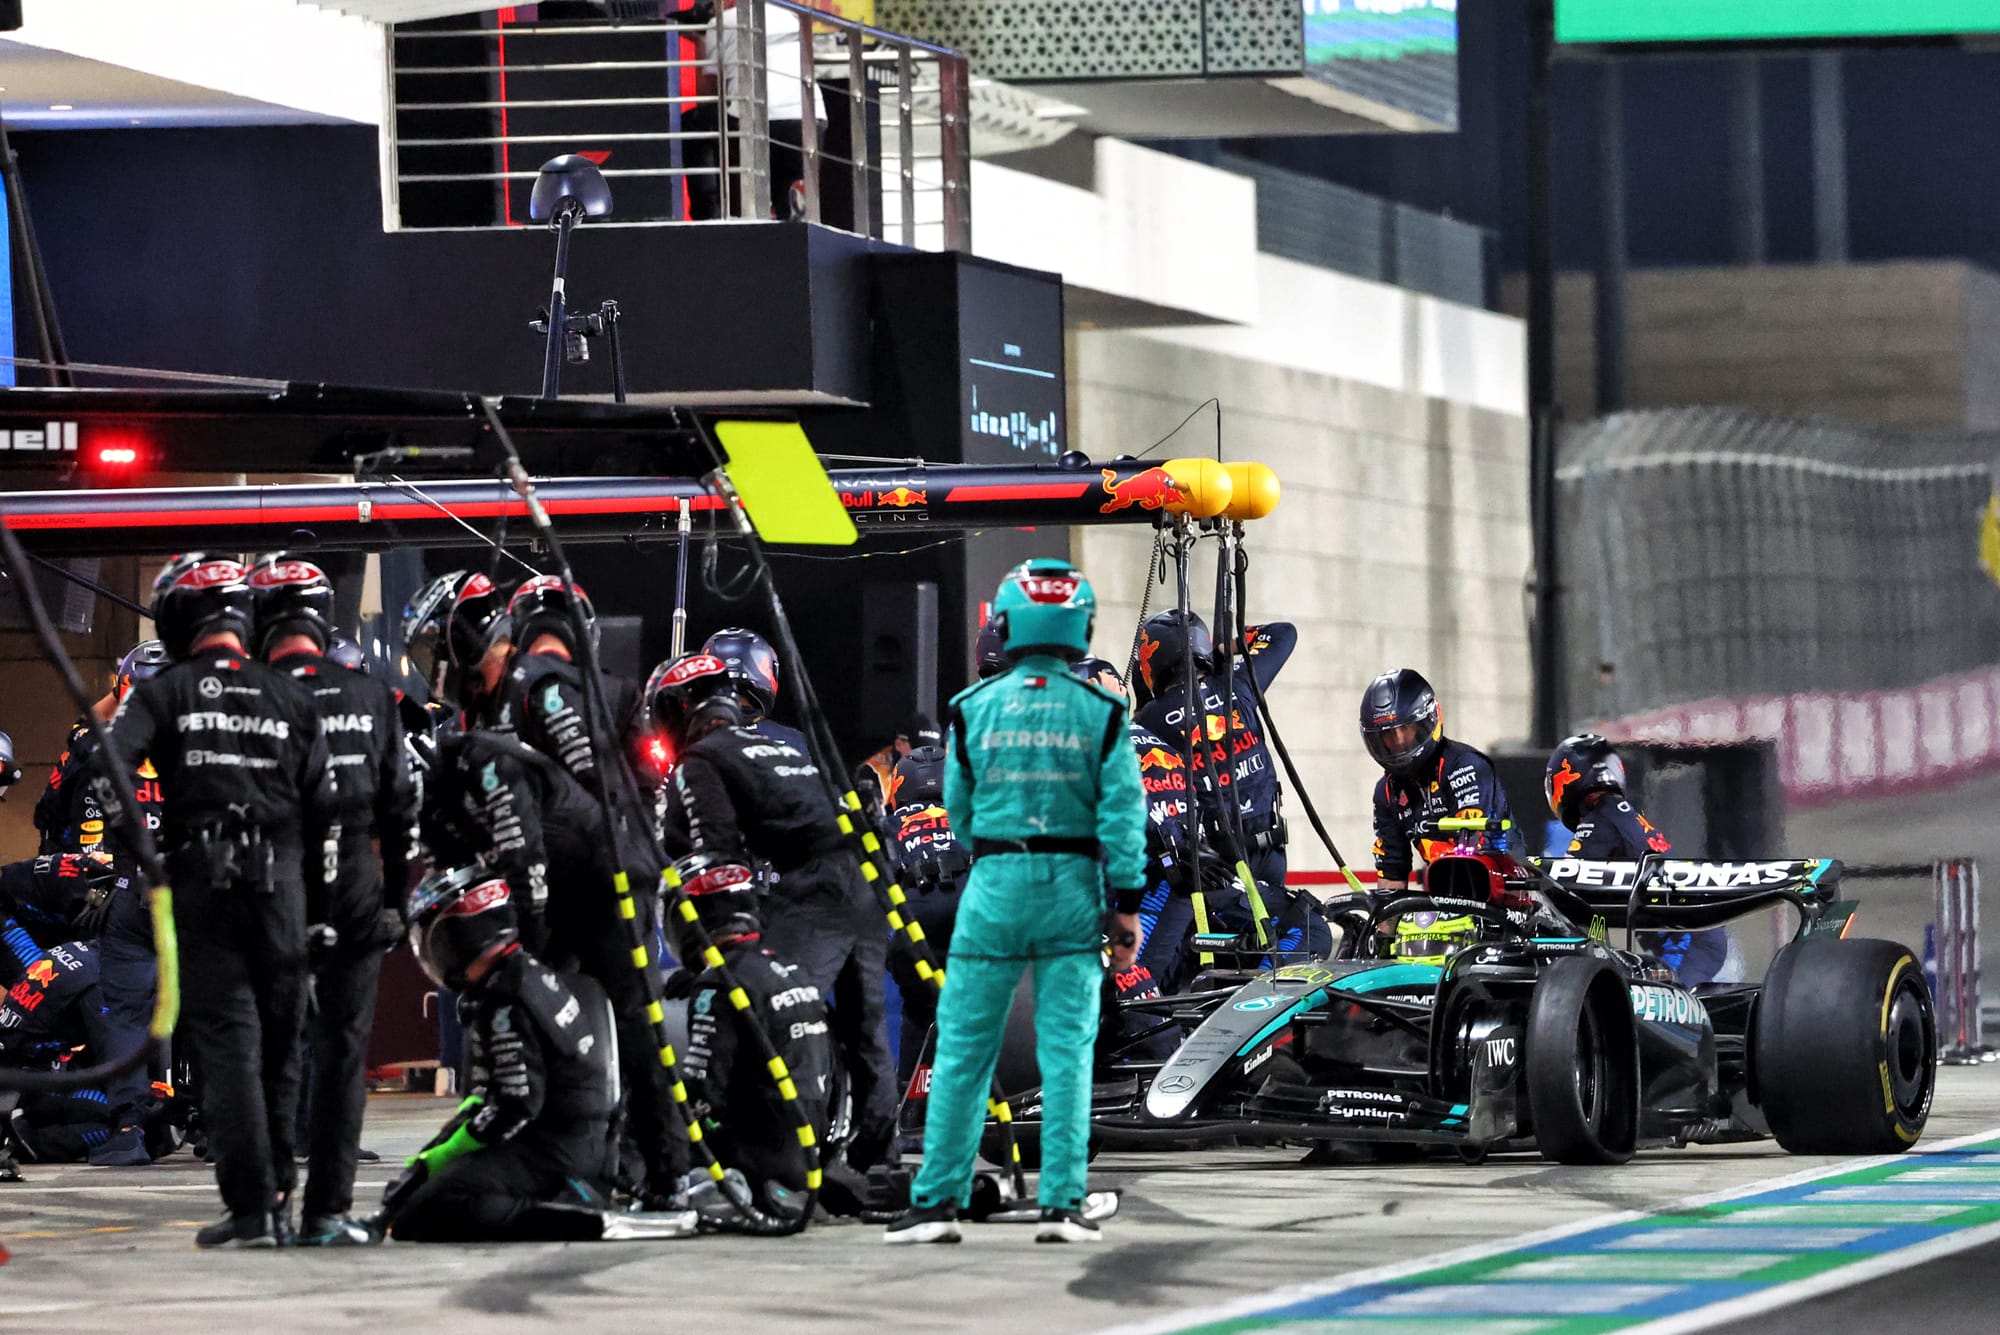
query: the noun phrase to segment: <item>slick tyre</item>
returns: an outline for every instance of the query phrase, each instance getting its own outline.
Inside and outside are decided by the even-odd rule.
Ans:
[[[1759,1104],[1778,1144],[1791,1153],[1853,1155],[1900,1153],[1916,1142],[1924,1129],[1934,1092],[1938,1050],[1935,1013],[1920,963],[1906,947],[1887,941],[1818,938],[1795,942],[1780,952],[1770,969],[1756,1013],[1753,1054]]]
[[[1617,1164],[1630,1160],[1636,1147],[1638,1116],[1638,1069],[1636,1035],[1626,983],[1614,965],[1600,959],[1573,957],[1557,961],[1536,982],[1529,1005],[1522,1078],[1537,1146],[1545,1158],[1566,1164]]]

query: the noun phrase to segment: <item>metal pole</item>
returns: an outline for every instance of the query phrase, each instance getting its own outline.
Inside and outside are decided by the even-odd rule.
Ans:
[[[541,391],[542,399],[558,399],[562,363],[566,345],[566,274],[571,236],[581,210],[574,200],[567,200],[561,206],[554,225],[558,237],[553,281],[548,313],[548,328]]]
[[[685,652],[687,612],[687,583],[692,531],[690,498],[683,497],[678,502],[676,592],[671,631],[671,657],[678,658]]]
[[[863,43],[851,35],[848,54],[848,92],[850,104],[850,164],[853,206],[852,230],[855,234],[880,239],[875,229],[874,185],[870,178],[870,115],[867,94],[868,76]]]
[[[747,217],[762,221],[771,217],[770,140],[768,77],[765,36],[767,16],[764,0],[744,0],[734,10],[738,15],[738,65],[747,70],[748,81],[738,83],[743,92],[744,121],[741,128],[746,132],[749,150],[746,159],[750,171],[745,192]]]
[[[1731,118],[1732,214],[1735,258],[1741,264],[1758,265],[1767,262],[1767,222],[1761,106],[1761,64],[1758,55],[1739,55],[1733,60]]]
[[[619,404],[627,404],[628,396],[620,332],[621,312],[616,300],[606,300],[601,305],[600,314],[609,337],[614,386],[614,401]]]
[[[21,266],[30,316],[34,323],[41,360],[47,364],[45,373],[51,386],[74,387],[74,377],[67,368],[69,357],[47,288],[47,278],[34,231],[17,158],[8,139],[4,118],[0,118],[0,176],[4,177],[5,200],[14,253]]]
[[[1982,960],[1979,934],[1980,922],[1979,900],[1980,890],[1978,862],[1969,858],[1962,862],[1966,886],[1966,907],[1965,918],[1968,924],[1968,994],[1969,1014],[1968,1025],[1972,1056],[1986,1056],[1983,1031]]]
[[[816,223],[821,222],[821,201],[819,168],[820,150],[817,115],[816,80],[813,23],[803,15],[794,15],[800,26],[801,115],[800,120],[802,179],[805,221]]]
[[[897,98],[898,160],[902,233],[901,242],[904,246],[914,248],[916,244],[916,185],[914,167],[915,153],[913,103],[914,63],[912,50],[905,45],[898,51],[897,70],[898,91]]]
[[[1820,51],[1809,57],[1814,181],[1815,258],[1822,263],[1845,263],[1849,257],[1848,201],[1844,101],[1843,55],[1837,51]]]
[[[1596,408],[1600,414],[1620,411],[1629,405],[1629,365],[1627,331],[1627,230],[1622,66],[1611,56],[1598,64],[1598,123],[1596,140],[1599,196],[1599,218],[1594,290],[1595,378]]]
[[[1556,520],[1555,282],[1552,227],[1550,140],[1551,134],[1550,80],[1553,51],[1553,0],[1531,0],[1527,110],[1528,247],[1527,298],[1531,493],[1535,551],[1533,649],[1534,686],[1531,739],[1536,746],[1552,747],[1561,736],[1560,621]]]
[[[943,175],[943,213],[946,248],[966,252],[971,250],[969,71],[963,56],[938,59],[941,99],[940,155]]]

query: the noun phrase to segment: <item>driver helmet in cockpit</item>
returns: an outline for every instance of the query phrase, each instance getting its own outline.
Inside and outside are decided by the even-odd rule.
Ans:
[[[1479,935],[1478,924],[1471,915],[1450,915],[1429,911],[1405,913],[1399,918],[1389,954],[1400,962],[1443,966],[1454,953],[1477,940]]]

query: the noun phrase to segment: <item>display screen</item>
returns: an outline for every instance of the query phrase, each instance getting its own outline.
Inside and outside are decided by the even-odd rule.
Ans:
[[[1304,34],[1307,69],[1332,60],[1398,60],[1424,53],[1456,53],[1458,0],[1304,0]]]
[[[1067,448],[1062,299],[1061,280],[1055,276],[968,262],[959,271],[961,425],[966,462],[1012,463],[1053,461]]]
[[[1907,38],[2000,32],[2000,0],[1555,0],[1556,41],[1575,44],[1680,43]]]
[[[1304,75],[1342,92],[1418,116],[1438,130],[1454,129],[1458,121],[1458,81],[1457,61],[1459,0],[1303,0]]]

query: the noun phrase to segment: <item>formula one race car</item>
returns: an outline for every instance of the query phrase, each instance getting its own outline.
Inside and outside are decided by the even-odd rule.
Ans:
[[[1336,899],[1325,907],[1343,933],[1332,959],[1249,974],[1213,974],[1191,994],[1133,1003],[1123,1030],[1143,1035],[1168,1023],[1193,1026],[1164,1062],[1117,1050],[1099,1065],[1094,1138],[1109,1147],[1239,1140],[1380,1141],[1453,1147],[1467,1157],[1530,1148],[1563,1163],[1621,1163],[1640,1148],[1775,1137],[1790,1152],[1832,1154],[1899,1152],[1919,1139],[1931,1104],[1938,1050],[1933,1007],[1918,960],[1890,941],[1844,939],[1856,906],[1837,902],[1838,861],[1710,862],[1656,859],[1635,863],[1529,861],[1477,849],[1488,821],[1440,821],[1458,848],[1430,864],[1423,894]],[[1642,948],[1650,932],[1706,929],[1777,904],[1797,909],[1799,926],[1760,984],[1685,985]],[[1017,1099],[1026,1140],[1038,1099]]]

